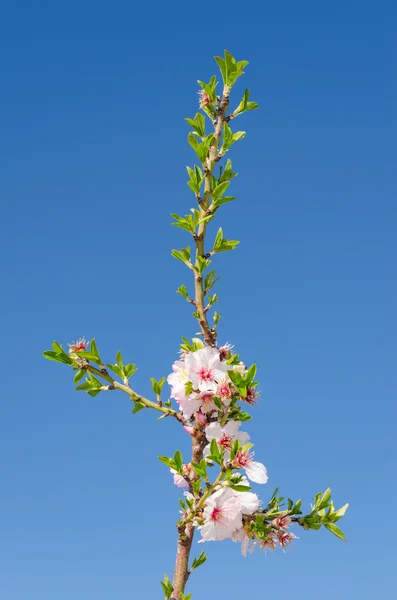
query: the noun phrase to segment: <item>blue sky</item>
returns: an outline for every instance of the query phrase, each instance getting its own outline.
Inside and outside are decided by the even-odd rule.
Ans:
[[[271,481],[259,491],[265,500],[277,485],[288,496],[309,502],[315,493],[331,486],[337,504],[351,503],[343,527],[349,540],[345,545],[327,532],[296,532],[301,537],[290,552],[242,558],[236,543],[207,544],[208,562],[191,582],[192,598],[291,597],[307,600],[391,598],[394,588],[396,526],[394,522],[396,401],[395,236],[396,223],[395,132],[391,109],[395,98],[395,8],[392,2],[230,2],[223,6],[180,3],[81,2],[55,3],[39,1],[3,4],[0,22],[2,90],[0,97],[1,161],[1,329],[2,401],[0,406],[1,524],[1,597],[5,600],[120,600],[162,597],[158,581],[173,568],[178,493],[156,455],[187,449],[187,441],[175,425],[145,411],[132,417],[128,400],[114,393],[93,398],[75,391],[68,368],[44,361],[41,354],[55,338],[64,344],[83,335],[95,338],[110,363],[118,349],[139,366],[134,385],[143,393],[149,393],[149,378],[168,374],[182,335],[191,336],[196,330],[188,305],[173,292],[182,283],[189,283],[189,272],[170,257],[170,250],[187,244],[187,234],[170,227],[170,212],[185,213],[192,205],[184,166],[193,162],[184,119],[197,111],[196,79],[207,79],[217,71],[212,57],[226,48],[251,63],[233,98],[237,103],[245,85],[262,108],[235,123],[248,134],[230,155],[239,176],[231,185],[239,200],[224,207],[215,225],[222,225],[226,236],[242,240],[237,252],[219,256],[220,340],[233,342],[246,363],[257,362],[263,396],[248,426],[259,458],[267,465]]]

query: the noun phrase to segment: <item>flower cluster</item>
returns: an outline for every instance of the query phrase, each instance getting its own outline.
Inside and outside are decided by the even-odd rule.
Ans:
[[[171,397],[176,400],[184,417],[189,419],[196,413],[207,416],[217,415],[218,411],[226,408],[234,401],[240,399],[252,404],[256,394],[253,386],[246,388],[243,397],[232,381],[233,373],[243,375],[248,371],[242,362],[227,364],[234,359],[230,354],[231,346],[227,344],[219,349],[207,346],[192,352],[185,352],[173,365],[173,372],[168,376],[167,380],[171,387]]]
[[[258,495],[250,491],[249,480],[263,485],[268,479],[266,468],[262,463],[253,460],[249,433],[240,430],[241,417],[238,401],[252,403],[257,395],[253,378],[256,369],[249,369],[231,352],[232,348],[228,343],[220,348],[199,346],[189,351],[184,350],[181,358],[174,363],[172,373],[167,377],[171,388],[171,397],[176,400],[184,418],[191,422],[183,427],[191,436],[196,437],[200,434],[203,445],[202,453],[204,465],[200,467],[203,472],[215,462],[219,465],[221,472],[218,483],[211,485],[206,478],[207,494],[203,497],[203,491],[192,495],[193,485],[197,480],[194,463],[180,465],[178,470],[171,468],[176,486],[190,488],[186,493],[193,511],[198,499],[203,498],[199,511],[195,511],[194,523],[201,532],[201,541],[230,539],[241,542],[244,556],[251,543],[251,550],[257,542],[262,548],[275,547],[278,542],[284,547],[292,540],[291,534],[286,532],[289,522],[286,516],[273,524],[267,535],[258,536],[251,524],[261,505]],[[242,470],[244,475],[237,472]]]

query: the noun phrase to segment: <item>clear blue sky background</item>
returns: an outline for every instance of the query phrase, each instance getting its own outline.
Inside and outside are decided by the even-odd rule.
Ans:
[[[63,4],[42,1],[3,3],[0,16],[1,78],[0,113],[1,145],[1,363],[2,369],[0,535],[0,597],[5,600],[119,600],[161,598],[158,580],[173,569],[178,493],[156,455],[187,449],[187,441],[174,423],[156,420],[150,411],[131,416],[131,406],[122,395],[104,394],[94,399],[75,391],[68,368],[45,361],[40,354],[56,338],[64,344],[82,335],[95,338],[110,363],[119,349],[140,368],[134,383],[141,393],[150,393],[149,377],[167,375],[182,336],[196,333],[189,306],[173,291],[190,276],[171,256],[170,249],[187,244],[188,234],[170,227],[170,212],[185,213],[192,205],[184,166],[193,162],[184,118],[197,110],[196,79],[208,79],[217,69],[212,57],[227,48],[250,64],[233,100],[248,86],[261,109],[234,122],[249,133],[231,155],[239,177],[232,184],[239,201],[224,207],[218,220],[227,236],[242,240],[237,252],[220,256],[221,340],[233,342],[247,363],[257,361],[263,397],[248,428],[271,478],[260,490],[265,500],[277,485],[285,494],[309,502],[314,493],[331,485],[337,505],[352,504],[343,525],[349,540],[345,545],[326,531],[303,532],[291,551],[266,557],[259,552],[244,560],[236,543],[207,544],[210,560],[190,583],[193,599],[287,598],[332,600],[392,598],[395,587],[395,431],[396,285],[394,275],[396,218],[392,105],[395,100],[396,10],[391,1],[300,2],[144,3],[74,0]]]

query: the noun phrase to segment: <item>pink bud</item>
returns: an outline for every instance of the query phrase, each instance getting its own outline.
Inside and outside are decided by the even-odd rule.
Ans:
[[[205,415],[199,412],[199,413],[196,414],[196,417],[198,422],[201,426],[205,426],[207,423],[207,419]]]
[[[189,426],[185,426],[187,425],[183,426],[183,427],[188,434],[194,437],[195,436],[195,432],[193,427]]]

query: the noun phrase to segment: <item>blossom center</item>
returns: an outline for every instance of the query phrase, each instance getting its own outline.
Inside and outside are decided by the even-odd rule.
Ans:
[[[198,371],[197,375],[201,378],[202,381],[208,381],[212,380],[212,371],[209,369],[205,367],[203,367]]]
[[[235,458],[233,462],[234,466],[238,468],[241,467],[243,468],[247,466],[250,462],[250,456],[248,452],[247,451],[239,450],[236,454]]]
[[[231,392],[230,387],[226,384],[222,384],[224,385],[219,386],[218,391],[219,396],[222,398],[228,398],[231,396]]]
[[[232,436],[224,434],[223,435],[218,442],[219,445],[221,446],[225,449],[230,449],[232,445]]]
[[[211,515],[210,519],[216,522],[220,521],[222,517],[223,509],[220,507],[215,507],[212,512]]]

